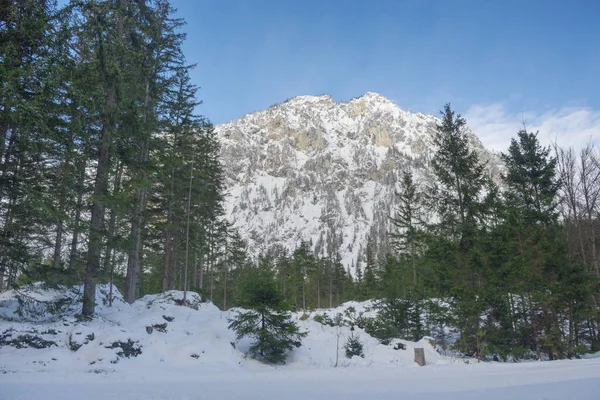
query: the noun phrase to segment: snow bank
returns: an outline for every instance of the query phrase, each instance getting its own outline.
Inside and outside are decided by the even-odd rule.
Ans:
[[[97,285],[97,317],[90,321],[79,321],[76,316],[80,311],[82,289],[78,287],[53,289],[37,284],[0,294],[0,318],[4,319],[0,326],[0,372],[72,370],[106,373],[134,368],[141,371],[156,368],[192,368],[198,371],[237,371],[241,369],[260,370],[274,368],[245,357],[251,342],[247,338],[236,343],[234,332],[228,329],[228,322],[239,310],[221,311],[210,302],[204,302],[199,293],[187,292],[184,307],[183,292],[173,291],[143,297],[131,305],[126,303],[117,289],[113,287],[113,304],[109,306],[108,299],[110,287],[106,285]],[[445,364],[452,360],[438,354],[427,339],[416,342],[396,340],[387,345],[381,344],[352,322],[359,314],[372,315],[370,302],[350,302],[334,309],[292,314],[302,331],[309,332],[302,345],[289,354],[287,365],[279,368],[295,369],[318,368],[364,368],[398,366],[418,368],[414,361],[414,347],[424,347],[427,364]],[[355,355],[351,360],[345,356],[344,345],[351,333],[359,337],[364,349],[364,359]],[[339,313],[343,314],[346,324],[342,326],[331,326],[315,320],[315,316],[326,314],[332,318]]]
[[[19,322],[35,322],[39,323],[55,321],[61,318],[73,316],[80,312],[83,293],[83,285],[69,287],[63,286],[52,288],[43,283],[39,282],[17,289],[13,289],[0,293],[0,319]],[[96,303],[99,310],[109,306],[110,290],[110,285],[97,285],[96,292]],[[113,285],[113,304],[126,304],[118,289]]]
[[[116,289],[112,308],[106,303],[108,286],[97,286],[98,316],[90,321],[80,321],[74,316],[79,312],[80,288],[47,289],[38,284],[18,290],[3,293],[0,298],[0,399],[27,400],[35,398],[56,399],[162,399],[203,398],[228,399],[249,398],[330,399],[399,398],[444,399],[565,398],[567,394],[582,399],[596,399],[600,382],[600,358],[587,360],[514,364],[483,363],[467,364],[462,359],[456,362],[437,353],[428,338],[416,342],[397,340],[383,346],[357,326],[330,326],[317,316],[342,314],[348,324],[361,312],[367,315],[373,313],[370,302],[350,302],[336,308],[293,314],[301,329],[309,332],[301,347],[291,353],[285,366],[268,366],[247,358],[244,353],[249,345],[248,341],[235,342],[235,334],[227,328],[228,319],[240,310],[221,311],[195,293],[187,293],[185,307],[182,292],[173,291],[144,297],[131,305],[125,303]],[[365,357],[346,358],[343,346],[349,334],[357,335],[363,344]],[[420,369],[413,360],[415,347],[423,347],[428,365]],[[60,312],[50,312],[48,305],[65,303]]]

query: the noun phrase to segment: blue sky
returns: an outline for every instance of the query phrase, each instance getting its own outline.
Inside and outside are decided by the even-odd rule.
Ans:
[[[328,93],[338,101],[345,101],[369,91],[377,92],[389,98],[405,109],[434,114],[448,101],[456,110],[479,121],[487,119],[489,107],[499,118],[519,123],[523,120],[535,127],[544,125],[540,118],[585,110],[588,114],[585,123],[600,127],[600,22],[600,1],[484,0],[376,0],[368,1],[320,0],[173,0],[173,4],[187,21],[185,51],[189,62],[199,64],[193,74],[194,83],[202,87],[199,96],[204,103],[199,110],[216,124],[229,121],[297,95]],[[499,121],[482,121],[493,124]]]
[[[489,148],[505,150],[511,138],[524,123],[530,131],[538,130],[545,145],[551,142],[578,147],[590,141],[600,141],[600,0],[235,0],[170,0],[187,23],[183,29],[189,35],[183,47],[189,62],[198,64],[192,75],[194,83],[202,88],[198,96],[203,102],[198,111],[216,124],[227,122],[295,96],[328,94],[338,101],[346,101],[370,91],[380,93],[405,109],[435,115],[447,101],[467,118],[468,124]]]

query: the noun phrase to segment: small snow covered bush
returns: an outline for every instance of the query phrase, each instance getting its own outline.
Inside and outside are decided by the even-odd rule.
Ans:
[[[353,333],[348,338],[344,347],[345,349],[345,353],[347,358],[351,358],[354,356],[358,356],[364,358],[363,345],[361,342],[359,337]]]

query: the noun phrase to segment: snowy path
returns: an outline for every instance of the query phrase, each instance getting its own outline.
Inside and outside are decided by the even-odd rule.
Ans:
[[[428,400],[453,399],[467,400],[472,399],[494,400],[499,399],[600,399],[600,359],[514,364],[436,365],[424,367],[396,368],[301,369],[284,367],[268,371],[262,370],[255,372],[241,370],[237,373],[194,373],[190,369],[175,371],[148,370],[146,374],[106,374],[12,373],[0,375],[0,400],[47,400],[90,399],[94,400],[171,399],[207,400],[228,399],[256,400],[260,399],[321,400],[341,399],[350,400],[377,399],[381,400],[414,399]]]

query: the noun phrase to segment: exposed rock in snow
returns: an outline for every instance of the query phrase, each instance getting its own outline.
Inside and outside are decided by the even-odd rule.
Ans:
[[[83,293],[83,286],[74,286],[70,287],[60,286],[55,288],[49,287],[44,283],[39,282],[32,285],[28,285],[18,289],[13,289],[0,293],[0,319],[19,321],[42,322],[56,321],[67,316],[73,316],[81,312],[81,305]],[[111,294],[109,285],[98,285],[95,300],[98,307],[102,308],[108,306]],[[117,288],[113,285],[112,301],[115,306],[127,305]]]
[[[412,170],[418,184],[425,188],[431,180],[430,160],[434,152],[433,137],[438,119],[433,116],[414,113],[401,109],[391,101],[375,93],[367,93],[348,102],[337,103],[329,96],[299,96],[260,112],[247,115],[233,122],[217,126],[216,130],[222,144],[222,156],[230,195],[227,201],[227,215],[255,252],[264,251],[274,246],[282,246],[289,250],[295,249],[301,240],[310,241],[317,254],[324,256],[339,254],[346,267],[365,262],[367,238],[371,237],[371,245],[375,255],[387,249],[386,232],[390,227],[389,217],[396,201],[394,193],[403,171]],[[497,156],[486,150],[476,136],[469,132],[472,145],[494,176],[498,176],[500,162]]]

